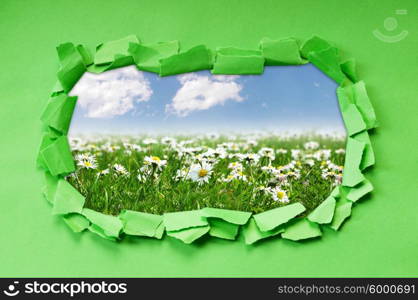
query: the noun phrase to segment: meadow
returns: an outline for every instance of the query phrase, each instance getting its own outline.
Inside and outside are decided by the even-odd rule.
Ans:
[[[252,135],[221,135],[213,134],[182,136],[109,136],[71,137],[70,141],[77,168],[75,172],[65,178],[86,197],[86,207],[108,214],[117,215],[121,210],[126,209],[158,214],[168,212],[190,210],[210,207],[249,211],[256,213],[300,201],[307,209],[305,214],[309,213],[327,197],[335,186],[341,184],[345,153],[345,138],[328,135],[311,134],[301,135],[281,135],[266,133],[259,133]]]

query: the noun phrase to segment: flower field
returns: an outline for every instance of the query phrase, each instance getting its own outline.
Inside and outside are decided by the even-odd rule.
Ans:
[[[121,210],[126,209],[158,214],[166,212],[190,210],[211,207],[248,211],[256,213],[300,201],[308,210],[304,213],[309,213],[327,197],[335,186],[341,183],[345,152],[345,138],[321,135],[302,135],[284,136],[260,133],[249,136],[204,135],[165,137],[137,136],[109,136],[89,138],[71,137],[70,142],[77,167],[77,171],[67,176],[67,180],[86,197],[86,207],[108,214],[117,215]]]

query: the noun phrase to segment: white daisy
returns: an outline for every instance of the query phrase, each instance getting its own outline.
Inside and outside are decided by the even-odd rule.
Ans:
[[[167,161],[165,160],[161,160],[160,157],[156,156],[145,156],[144,160],[144,164],[148,165],[152,165],[158,167],[156,168],[160,169],[166,165],[167,163]]]
[[[94,155],[88,154],[77,154],[75,158],[77,161],[77,165],[81,167],[81,168],[92,169],[96,169],[97,167],[96,159]]]
[[[335,153],[338,154],[344,154],[346,152],[345,149],[341,149],[343,148],[335,150]]]
[[[190,171],[187,175],[190,179],[196,182],[198,182],[198,184],[208,183],[211,175],[212,173],[212,165],[204,162],[201,164],[194,164],[190,167]]]
[[[278,187],[277,187],[269,189],[274,201],[282,203],[289,203],[289,199],[287,194],[286,191]]]
[[[278,154],[285,154],[289,151],[287,149],[279,148],[281,149],[277,149],[276,152]]]
[[[270,158],[268,159],[273,160],[275,159],[274,150],[274,149],[266,147],[264,147],[260,149],[258,153],[260,156]]]
[[[113,170],[114,170],[116,174],[123,175],[129,175],[129,173],[126,169],[125,167],[120,164],[114,164],[113,166]]]
[[[142,142],[143,144],[148,145],[157,144],[157,140],[152,138],[146,138],[148,139],[144,139]]]
[[[304,148],[307,150],[314,150],[318,148],[319,148],[319,143],[314,141],[309,141],[311,142],[308,142],[304,144]]]
[[[302,155],[301,150],[299,149],[291,149],[291,155],[294,160],[300,159]]]
[[[100,176],[98,177],[103,176],[109,174],[109,172],[110,172],[108,168],[103,170],[102,170],[97,173],[97,176]]]

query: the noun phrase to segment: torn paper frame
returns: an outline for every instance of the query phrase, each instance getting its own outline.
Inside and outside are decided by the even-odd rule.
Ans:
[[[246,49],[231,47],[222,47],[212,50],[204,45],[198,45],[186,50],[181,50],[178,41],[172,41],[149,44],[143,43],[133,34],[121,39],[102,43],[96,47],[95,55],[84,46],[68,43],[60,44],[57,48],[60,67],[57,73],[57,80],[41,118],[44,131],[36,163],[45,173],[44,196],[52,206],[53,214],[60,215],[68,226],[75,232],[90,231],[106,239],[114,241],[122,239],[124,235],[161,239],[165,233],[185,243],[191,243],[205,235],[234,241],[241,230],[247,245],[269,237],[279,237],[295,241],[319,237],[322,233],[321,227],[327,226],[337,231],[351,213],[358,200],[373,190],[373,185],[364,175],[368,168],[376,163],[368,132],[377,126],[376,116],[364,82],[359,80],[354,59],[341,60],[339,49],[333,44],[317,36],[310,38],[302,44],[295,38],[272,39],[266,38],[261,40],[258,49]],[[74,171],[75,167],[67,137],[68,130],[78,97],[71,97],[67,94],[86,71],[97,73],[133,64],[140,70],[157,73],[161,76],[167,76],[208,69],[214,74],[262,74],[266,65],[302,65],[309,61],[339,84],[337,93],[340,109],[348,133],[344,173],[342,185],[336,187],[328,198],[306,217],[299,217],[306,210],[300,202],[253,215],[247,212],[210,208],[157,215],[125,210],[117,216],[106,215],[84,207],[84,197],[63,178]]]

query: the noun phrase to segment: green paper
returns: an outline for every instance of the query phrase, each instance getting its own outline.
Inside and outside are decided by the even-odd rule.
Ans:
[[[194,210],[192,211],[186,211],[167,213],[163,214],[163,221],[167,231],[176,231],[188,228],[194,227],[207,226],[208,224],[206,218],[202,217],[200,210]]]
[[[157,228],[153,237],[159,239],[161,239],[165,231],[165,227],[163,221]]]
[[[225,209],[211,208],[206,207],[201,210],[202,217],[203,216],[209,218],[218,218],[230,223],[241,225],[244,225],[248,220],[251,216],[251,213],[249,212],[238,211]]]
[[[346,108],[342,109],[341,113],[342,113],[344,121],[348,136],[351,136],[362,131],[366,129],[366,126],[360,113],[356,106],[353,104],[349,104]]]
[[[119,215],[119,219],[123,222],[123,232],[129,235],[145,236],[161,238],[161,227],[163,220],[163,216],[145,213],[127,210],[125,210]]]
[[[299,46],[297,40],[293,38],[287,38],[278,40],[274,40],[267,38],[263,38],[260,43],[260,48],[265,59],[265,65],[298,65],[306,63],[300,56]]]
[[[341,200],[337,202],[333,220],[332,221],[330,225],[331,228],[337,231],[343,223],[351,214],[352,202],[348,201],[341,199],[343,200]]]
[[[346,154],[343,175],[342,185],[351,187],[356,185],[365,179],[360,169],[360,165],[365,147],[365,143],[356,140],[352,138],[347,138]]]
[[[254,219],[255,218],[250,218],[249,222],[245,225],[243,229],[243,233],[245,241],[245,243],[249,245],[254,243],[262,239],[263,239],[277,235],[283,232],[284,232],[284,228],[281,226],[276,228],[276,229],[269,231],[260,231]]]
[[[416,1],[323,1],[227,1],[114,1],[37,1],[35,7],[28,2],[5,0],[1,2],[2,28],[1,48],[4,59],[1,77],[2,119],[5,134],[3,142],[2,153],[7,162],[2,165],[3,175],[0,208],[3,213],[1,231],[2,239],[0,276],[10,277],[231,277],[418,277],[418,260],[414,259],[418,250],[418,244],[414,239],[418,226],[415,207],[417,202],[412,149],[418,147],[418,139],[413,138],[418,107],[416,88],[418,81],[415,62],[418,27]],[[348,54],[356,57],[359,74],[364,80],[381,125],[378,131],[370,135],[378,161],[377,166],[365,174],[374,185],[376,191],[371,200],[356,206],[354,222],[335,235],[325,230],[323,239],[302,244],[284,243],[276,239],[251,247],[245,246],[244,241],[225,243],[212,239],[202,245],[189,247],[169,238],[159,242],[143,238],[140,242],[125,241],[121,244],[101,243],[89,233],[80,239],[56,223],[61,221],[50,217],[42,195],[36,191],[42,186],[42,172],[33,168],[34,152],[40,143],[39,118],[47,94],[56,77],[52,71],[56,65],[51,49],[60,40],[93,45],[99,41],[121,37],[131,32],[143,35],[145,42],[160,41],[177,38],[187,47],[203,43],[211,47],[230,45],[255,48],[261,37],[295,35],[304,39],[315,33],[334,41]],[[388,37],[408,30],[408,36],[398,43],[386,43],[374,37],[372,30],[377,29]],[[394,31],[386,32],[383,21],[389,17],[395,17],[399,25]],[[408,15],[397,15],[395,9],[408,9]],[[343,28],[353,35],[343,34]]]
[[[50,96],[53,97],[60,95],[60,94],[64,93],[64,90],[59,80],[57,80],[51,92]]]
[[[42,157],[45,164],[51,175],[58,175],[71,173],[75,170],[75,166],[69,144],[66,136],[61,136],[44,148],[41,152]]]
[[[88,219],[82,215],[77,213],[72,213],[67,215],[63,216],[63,219],[73,232],[78,233],[83,231],[89,227],[90,223]]]
[[[363,155],[360,166],[360,169],[363,170],[370,166],[374,165],[375,163],[375,157],[372,145],[367,131],[364,131],[359,133],[352,136],[352,138],[358,141],[365,143],[365,147]]]
[[[52,209],[53,214],[60,214],[77,213],[81,212],[85,202],[84,196],[79,193],[78,190],[65,180],[63,179],[59,179],[57,184],[53,204],[53,211]]]
[[[81,213],[92,223],[89,228],[89,230],[107,239],[114,240],[118,238],[123,226],[121,220],[117,217],[100,213],[87,208],[84,208]]]
[[[182,241],[187,244],[189,244],[206,234],[210,229],[209,225],[205,226],[192,228],[189,228],[178,231],[167,231],[167,235],[178,239]]]
[[[340,64],[342,72],[353,82],[357,82],[358,80],[356,69],[356,66],[355,59],[349,59]]]
[[[354,102],[362,115],[367,127],[367,129],[371,129],[377,127],[377,122],[375,113],[372,105],[369,98],[364,81],[360,81],[355,84],[346,87],[346,89],[352,89],[352,94],[354,98]]]
[[[308,219],[309,221],[321,224],[326,224],[331,222],[332,221],[335,208],[336,202],[335,198],[332,196],[330,196],[326,199],[317,207],[309,214]]]
[[[231,240],[235,240],[239,230],[239,225],[230,223],[222,220],[220,219],[211,219],[209,220],[210,228],[209,235],[220,238],[225,239]]]
[[[282,237],[283,238],[295,241],[317,237],[321,236],[323,234],[322,233],[318,224],[310,222],[306,219],[304,218],[302,219],[297,221],[289,225],[281,235]]]
[[[64,91],[66,92],[70,91],[77,81],[79,80],[86,70],[86,66],[82,56],[75,46],[71,43],[65,43],[57,46],[57,52],[61,63],[61,67],[57,74],[58,79]]]
[[[314,36],[304,42],[302,46],[300,51],[302,56],[306,58],[308,58],[309,53],[313,52],[317,52],[333,47],[329,42],[317,36]]]
[[[331,196],[335,198],[335,199],[340,197],[340,188],[341,186],[339,185],[337,186],[335,186],[330,195]]]
[[[89,66],[89,65],[93,64],[94,60],[92,55],[90,51],[84,46],[80,44],[79,46],[78,44],[76,48],[80,55],[85,65],[85,66]]]
[[[165,76],[178,74],[196,71],[208,69],[212,68],[212,54],[206,46],[202,45],[199,45],[192,48],[185,52],[173,55],[169,57],[160,59],[160,76]]]
[[[40,146],[39,147],[38,153],[36,161],[36,165],[44,169],[47,169],[47,165],[43,156],[42,155],[42,151],[50,145],[57,139],[57,135],[49,130],[45,132],[44,131]]]
[[[369,181],[366,179],[358,185],[350,189],[346,196],[347,199],[353,202],[355,202],[361,198],[365,195],[373,191],[373,186],[370,181]]]
[[[53,176],[48,172],[44,172],[45,178],[45,185],[43,191],[43,193],[47,201],[52,204],[54,203],[54,199],[58,183],[58,177],[54,176]]]
[[[129,52],[132,56],[135,63],[138,69],[151,72],[158,73],[160,72],[160,64],[159,60],[170,56],[178,54],[179,49],[179,45],[178,41],[172,41],[168,42],[165,42],[153,44],[145,45],[134,43],[130,43]]]
[[[309,52],[308,57],[309,61],[313,63],[317,67],[321,70],[327,75],[336,81],[337,83],[342,84],[346,80],[346,76],[342,71],[340,65],[338,52],[337,48],[332,47],[319,51]]]
[[[216,58],[212,71],[211,69],[212,74],[262,74],[264,70],[264,59],[260,51],[254,50],[250,50],[228,47],[230,48],[222,48],[218,49],[216,54]]]
[[[96,53],[94,59],[94,64],[97,65],[110,64],[114,62],[116,55],[125,56],[130,56],[129,50],[129,43],[139,43],[138,38],[134,35],[130,35],[128,36],[117,40],[106,42],[101,44],[96,47]]]
[[[69,97],[65,94],[61,94],[57,96],[50,99],[41,117],[42,122],[47,125],[64,134],[67,134],[70,124],[74,108],[75,108],[77,97]]]
[[[351,136],[360,132],[366,130],[366,125],[360,112],[357,107],[352,101],[349,97],[346,92],[347,90],[343,87],[339,87],[337,90],[337,95],[340,109],[347,132],[348,136]]]
[[[254,215],[253,217],[257,225],[261,231],[268,231],[272,230],[282,224],[286,223],[291,219],[295,217],[306,210],[302,204],[298,202],[281,207],[273,209]]]
[[[377,122],[375,113],[367,93],[364,81],[359,81],[359,82],[342,87],[337,88],[337,93],[340,101],[347,103],[355,104],[364,121],[366,129],[371,129],[377,127]]]

